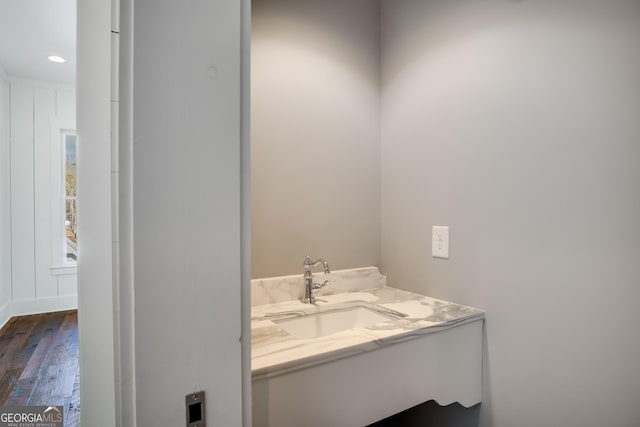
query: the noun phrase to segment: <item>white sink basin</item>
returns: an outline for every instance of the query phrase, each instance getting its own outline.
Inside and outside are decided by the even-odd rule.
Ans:
[[[327,335],[344,330],[360,327],[366,327],[395,318],[378,312],[369,308],[360,306],[346,308],[327,311],[302,316],[294,318],[279,320],[275,321],[279,327],[291,334],[299,338],[313,338]]]

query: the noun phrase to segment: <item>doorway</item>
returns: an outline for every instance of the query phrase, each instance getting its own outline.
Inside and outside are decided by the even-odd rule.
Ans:
[[[24,375],[37,373],[42,364],[55,355],[56,339],[63,337],[57,332],[56,320],[48,327],[45,320],[58,319],[76,346],[69,346],[70,367],[56,372],[73,384],[78,375],[77,326],[77,286],[76,173],[78,163],[76,137],[76,0],[26,0],[18,2],[3,2],[0,8],[0,233],[0,324],[9,336],[16,332],[25,339],[11,342],[30,356],[22,371],[12,370],[3,390],[25,394],[19,404],[59,404],[48,400],[46,392],[40,391],[42,402],[24,388],[17,387]],[[11,341],[4,334],[0,340]],[[80,395],[76,389],[76,401]]]

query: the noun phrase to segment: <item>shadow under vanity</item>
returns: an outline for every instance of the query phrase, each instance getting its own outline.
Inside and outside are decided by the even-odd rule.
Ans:
[[[316,292],[316,304],[303,303],[305,289],[304,276],[298,275],[251,280],[252,373],[253,425],[258,427],[319,426],[332,425],[362,427],[430,400],[446,405],[457,402],[468,408],[481,402],[481,379],[484,311],[389,287],[375,266],[337,271],[321,277],[328,283]]]

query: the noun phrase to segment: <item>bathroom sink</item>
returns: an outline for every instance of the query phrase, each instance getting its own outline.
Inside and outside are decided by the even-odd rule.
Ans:
[[[382,322],[394,319],[394,317],[383,314],[367,307],[357,306],[341,309],[335,309],[288,319],[278,320],[274,322],[287,332],[299,338],[314,338],[331,334],[344,330],[360,327],[367,327]]]

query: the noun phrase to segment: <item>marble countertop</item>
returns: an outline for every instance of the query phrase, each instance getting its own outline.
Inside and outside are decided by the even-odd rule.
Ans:
[[[252,345],[252,375],[254,379],[274,376],[369,351],[388,345],[408,340],[466,323],[484,319],[484,312],[481,310],[385,286],[378,286],[368,289],[360,289],[317,296],[320,300],[314,305],[304,304],[297,300],[282,301],[252,306],[251,317]],[[288,333],[277,325],[278,320],[349,307],[354,305],[363,306],[381,313],[388,319],[367,327],[358,327],[315,338],[298,338]]]

